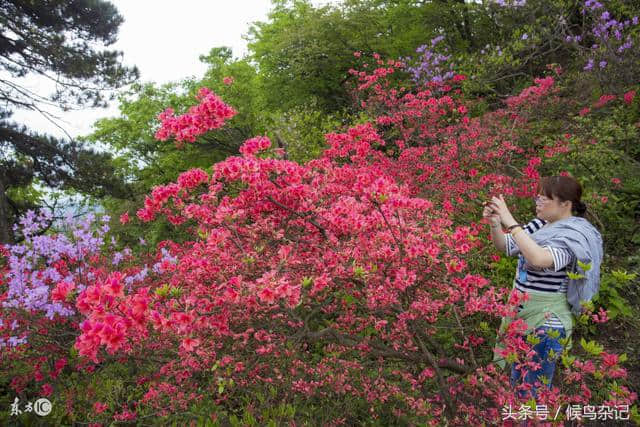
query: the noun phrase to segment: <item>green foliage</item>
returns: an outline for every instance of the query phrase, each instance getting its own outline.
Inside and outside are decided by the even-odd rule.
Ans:
[[[637,100],[630,106],[616,100],[602,108],[597,109],[585,116],[576,116],[563,131],[571,135],[569,152],[546,163],[550,173],[567,171],[580,180],[585,190],[583,198],[588,207],[587,217],[599,227],[603,237],[606,253],[615,253],[617,258],[635,256],[640,241],[637,213],[640,208],[640,164],[637,149],[638,129],[635,125],[640,116],[637,112]],[[588,106],[597,100],[595,96],[582,105]],[[564,137],[559,131],[555,136],[556,141]],[[574,80],[565,80],[566,86],[575,84]],[[568,87],[569,95],[575,90]],[[614,180],[620,180],[620,184],[615,184]]]
[[[31,184],[27,186],[13,187],[9,188],[6,192],[7,197],[15,203],[19,205],[28,206],[36,206],[38,201],[44,197],[44,192],[36,187],[36,182],[32,182]]]
[[[334,132],[341,128],[350,119],[347,114],[338,112],[330,114],[322,112],[313,102],[308,105],[296,106],[287,111],[271,115],[268,134],[277,145],[282,147],[286,150],[288,159],[301,163],[320,157],[321,153],[326,147],[324,135],[330,132]]]
[[[601,307],[607,310],[609,319],[614,319],[619,316],[624,317],[630,317],[633,313],[632,309],[627,299],[622,295],[629,295],[633,288],[632,287],[637,276],[635,273],[628,273],[625,271],[615,270],[610,272],[606,271],[602,273],[600,287],[598,295],[593,300],[597,303],[595,307]]]
[[[99,120],[95,125],[96,131],[88,137],[91,141],[105,144],[117,150],[119,165],[134,186],[136,197],[145,194],[155,185],[164,184],[176,179],[180,173],[192,167],[202,167],[207,168],[212,164],[224,158],[226,153],[234,152],[235,148],[216,144],[216,136],[212,136],[209,144],[197,145],[189,144],[179,151],[171,142],[158,142],[154,137],[157,115],[168,106],[180,112],[195,103],[193,93],[181,94],[185,90],[194,83],[187,81],[179,85],[170,83],[159,88],[152,84],[135,85],[129,94],[122,96],[120,100],[120,117]]]
[[[338,110],[350,104],[344,84],[348,75],[347,71],[356,63],[352,53],[364,47],[362,41],[375,42],[379,29],[377,22],[379,12],[373,9],[368,10],[366,15],[360,15],[351,19],[344,17],[340,10],[327,6],[315,8],[307,1],[276,1],[269,15],[269,21],[256,23],[249,31],[249,49],[261,72],[261,84],[267,99],[267,109],[285,111],[295,106],[307,104],[310,100],[320,102],[321,108],[326,111]]]
[[[489,278],[495,286],[499,286],[512,287],[514,276],[514,271],[516,270],[517,262],[517,258],[501,255],[500,260],[496,262],[491,262],[489,265],[489,270],[485,273],[485,277]]]
[[[601,354],[603,350],[603,346],[594,341],[589,341],[587,342],[583,337],[580,342],[581,345],[584,350],[588,353],[594,355],[592,356],[597,356]]]
[[[114,5],[107,1],[79,0],[71,3],[63,1],[52,1],[45,7],[35,7],[32,1],[12,0],[0,4],[1,37],[5,41],[0,48],[1,68],[12,77],[22,77],[31,73],[42,74],[56,81],[56,90],[48,97],[40,95],[4,80],[0,84],[2,93],[9,95],[2,98],[12,107],[34,109],[38,102],[46,99],[58,103],[66,110],[74,105],[105,105],[103,88],[116,88],[137,77],[137,69],[123,66],[120,62],[120,52],[113,50],[101,50],[100,46],[109,46],[115,41],[119,27],[123,20]]]
[[[491,20],[481,29],[487,41],[482,47],[462,54],[455,53],[453,61],[459,71],[472,76],[465,84],[467,92],[485,96],[493,103],[524,88],[535,78],[543,75],[550,64],[560,65],[563,70],[580,75],[579,80],[593,80],[606,91],[620,92],[636,81],[635,72],[640,60],[638,53],[627,52],[621,54],[604,41],[598,49],[592,49],[593,44],[599,41],[587,35],[594,24],[592,16],[581,14],[586,2],[579,0],[528,0],[523,7],[502,7],[493,2],[476,3],[476,10],[478,14],[491,16]],[[638,15],[640,8],[637,2],[621,0],[607,2],[605,6],[612,16],[622,22]],[[601,69],[596,65],[590,73],[582,72],[590,53],[608,61],[607,68]],[[584,36],[579,44],[566,38],[575,35]],[[629,33],[637,42],[638,30],[631,27]],[[594,14],[603,13],[601,9]]]
[[[133,85],[130,91],[121,95],[119,107],[121,113],[118,117],[103,119],[95,124],[95,131],[88,138],[93,142],[105,144],[117,152],[116,162],[120,172],[131,183],[133,195],[128,198],[109,198],[102,201],[106,211],[113,215],[112,232],[120,237],[121,243],[134,246],[142,236],[153,248],[159,241],[171,238],[180,240],[180,235],[169,222],[161,221],[144,227],[136,223],[121,227],[116,219],[126,210],[133,214],[141,206],[145,195],[155,186],[175,181],[180,173],[197,166],[208,171],[212,165],[228,156],[237,154],[239,146],[247,139],[264,131],[265,127],[260,121],[264,118],[259,114],[262,109],[261,98],[255,82],[256,70],[244,60],[233,60],[229,48],[212,48],[208,55],[199,58],[210,66],[202,80],[187,79],[178,83],[171,83],[160,86],[150,83]],[[209,87],[239,112],[225,128],[203,135],[195,144],[187,144],[179,150],[171,141],[159,142],[153,137],[157,126],[157,115],[170,106],[179,115],[196,103],[195,94],[200,87]],[[227,86],[223,81],[224,77],[233,77],[233,83]]]
[[[416,48],[444,31],[448,32],[447,44],[452,51],[464,51],[484,45],[486,37],[492,37],[492,32],[480,31],[491,22],[489,15],[477,12],[477,8],[464,2],[420,2],[401,0],[392,2],[377,0],[352,0],[315,8],[308,0],[276,0],[267,21],[253,24],[248,35],[251,58],[257,62],[268,109],[282,111],[314,101],[325,112],[339,111],[352,105],[346,84],[349,78],[348,70],[358,63],[352,53],[359,51],[369,55],[376,52],[388,58],[400,58],[414,55]]]

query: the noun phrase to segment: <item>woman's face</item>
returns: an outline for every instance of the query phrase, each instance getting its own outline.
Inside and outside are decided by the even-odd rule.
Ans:
[[[566,201],[562,202],[557,199],[547,197],[544,195],[539,194],[535,197],[536,211],[536,215],[537,217],[546,221],[554,221],[571,215],[571,201]]]

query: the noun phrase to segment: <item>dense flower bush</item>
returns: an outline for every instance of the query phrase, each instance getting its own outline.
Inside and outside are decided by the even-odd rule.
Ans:
[[[133,376],[132,394],[65,396],[66,416],[101,422],[185,412],[202,402],[231,411],[247,396],[271,389],[270,405],[290,404],[300,397],[321,405],[361,402],[360,413],[327,415],[326,422],[349,423],[367,417],[453,425],[501,421],[505,404],[516,408],[525,403],[510,389],[507,375],[491,363],[497,318],[511,313],[522,297],[469,267],[490,263],[484,226],[477,220],[482,202],[498,192],[524,199],[534,195],[541,165],[540,148],[516,145],[519,133],[527,130],[533,113],[558,101],[554,79],[547,76],[506,101],[504,108],[472,118],[460,87],[466,76],[420,85],[407,84],[405,64],[376,57],[377,69],[356,71],[360,103],[374,121],[326,135],[327,147],[322,156],[303,165],[289,161],[263,135],[246,141],[238,155],[213,165],[212,172],[194,168],[180,175],[176,182],[154,188],[136,215],[144,223],[164,216],[188,237],[183,243],[163,242],[149,261],[99,245],[106,229],[80,226],[71,241],[61,234],[34,237],[4,251],[9,253],[3,296],[3,369],[15,373],[11,385],[17,393],[38,386],[44,395],[63,390],[62,373],[81,372],[88,378],[121,368]],[[604,351],[597,343],[583,341],[586,357],[562,355],[563,381],[540,393],[538,404],[556,408],[577,403],[632,405],[637,396],[620,381],[625,378],[624,357]],[[158,138],[195,141],[197,135],[222,125],[234,110],[204,89],[202,104],[191,111],[189,120],[164,112]],[[505,333],[502,356],[509,361],[522,360],[531,352],[531,343],[521,337],[525,325],[515,321]],[[550,157],[567,149],[566,140],[544,148]],[[606,312],[586,313],[586,321],[605,322]],[[13,321],[40,334],[16,335]],[[96,412],[80,415],[88,403]]]

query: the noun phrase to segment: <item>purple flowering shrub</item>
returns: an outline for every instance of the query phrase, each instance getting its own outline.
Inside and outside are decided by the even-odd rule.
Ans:
[[[98,227],[93,227],[94,217],[90,216],[81,221],[75,222],[71,219],[64,220],[62,226],[68,233],[43,234],[39,235],[40,231],[46,228],[51,220],[50,214],[46,211],[42,211],[38,214],[30,210],[20,221],[21,231],[25,240],[18,244],[8,246],[8,271],[6,275],[8,289],[6,299],[1,305],[5,308],[22,309],[33,312],[42,312],[51,320],[55,315],[69,316],[75,313],[74,309],[63,302],[51,300],[51,287],[59,282],[76,283],[76,291],[80,292],[86,287],[85,283],[92,278],[92,273],[87,268],[86,262],[99,252],[104,243],[104,236],[108,229],[108,217],[103,217]],[[59,261],[66,261],[66,267],[63,271],[59,267]]]
[[[49,382],[54,379],[64,370],[69,368],[69,350],[77,334],[79,319],[74,306],[74,297],[96,279],[100,270],[99,263],[107,258],[99,253],[104,249],[104,240],[109,228],[107,224],[108,216],[97,221],[91,214],[82,220],[66,219],[55,224],[49,211],[27,212],[13,228],[24,237],[20,243],[4,246],[0,252],[0,356],[3,362],[0,377],[10,380],[10,385],[15,391],[30,388],[44,396],[52,392]]]
[[[637,47],[640,35],[638,8],[628,7],[614,1],[580,0],[567,1],[551,0],[496,0],[471,6],[474,13],[490,16],[491,27],[482,31],[495,33],[495,41],[475,48],[472,52],[462,51],[448,51],[441,42],[449,36],[445,33],[419,48],[417,61],[409,68],[415,80],[425,82],[446,80],[454,72],[472,76],[465,84],[468,90],[494,94],[500,97],[508,96],[535,78],[545,74],[552,63],[551,69],[581,73],[583,77],[600,88],[596,92],[622,93],[637,81],[637,71],[640,64],[640,51]]]
[[[584,64],[583,70],[592,74],[596,77],[605,91],[619,92],[637,81],[637,70],[640,63],[640,53],[638,48],[640,29],[638,15],[628,16],[609,9],[605,2],[601,2],[594,0],[586,0],[580,9],[580,13],[585,19],[588,24],[579,29],[583,32],[578,34],[566,36],[566,42],[574,44],[579,51]]]
[[[448,52],[448,48],[441,43],[446,37],[442,35],[432,39],[429,44],[420,46],[416,49],[417,57],[413,58],[406,58],[409,65],[407,69],[416,83],[442,83],[453,78],[454,74],[454,64],[451,60],[453,56]]]
[[[84,319],[75,306],[77,296],[88,287],[102,281],[116,268],[123,273],[124,283],[130,292],[133,286],[141,286],[152,270],[156,277],[164,272],[167,266],[176,262],[166,250],[159,250],[155,260],[134,259],[129,248],[117,251],[114,237],[109,238],[109,217],[88,215],[82,219],[68,218],[51,226],[52,218],[48,211],[35,212],[29,211],[15,227],[24,238],[19,244],[0,246],[0,361],[0,383],[6,382],[16,392],[23,390],[46,397],[52,392],[51,384],[60,374],[94,369],[79,357],[73,349],[74,342],[81,332],[80,325]]]

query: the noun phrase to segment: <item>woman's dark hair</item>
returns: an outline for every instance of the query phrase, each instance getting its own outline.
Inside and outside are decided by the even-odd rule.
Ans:
[[[572,212],[579,216],[583,216],[587,209],[586,205],[580,200],[582,195],[582,188],[579,182],[572,177],[568,176],[552,176],[548,177],[543,177],[540,182],[538,189],[539,193],[544,195],[549,198],[560,200],[561,202],[568,201],[572,202]]]

